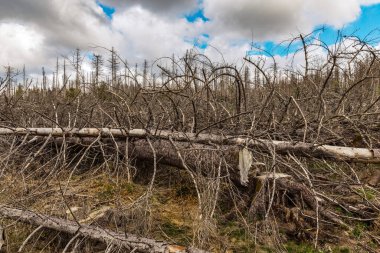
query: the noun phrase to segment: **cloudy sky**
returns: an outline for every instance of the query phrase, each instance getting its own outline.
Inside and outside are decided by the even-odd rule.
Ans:
[[[48,69],[53,66],[57,56],[68,56],[76,48],[90,52],[95,45],[108,48],[115,47],[121,56],[131,63],[141,63],[145,59],[152,60],[162,56],[181,55],[188,49],[195,48],[216,60],[220,60],[220,50],[226,60],[234,62],[242,58],[249,50],[252,41],[270,49],[276,43],[301,33],[308,33],[321,26],[328,27],[321,36],[327,43],[333,43],[337,30],[341,29],[348,34],[354,32],[364,38],[366,34],[379,25],[380,15],[380,0],[225,0],[23,0],[0,0],[0,66],[9,65],[19,67],[25,64],[29,70],[34,71],[44,66]]]

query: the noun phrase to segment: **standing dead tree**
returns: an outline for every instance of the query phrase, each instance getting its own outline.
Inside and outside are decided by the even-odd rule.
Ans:
[[[93,82],[95,87],[99,86],[100,77],[102,72],[103,59],[101,55],[99,54],[94,54],[93,57],[92,62],[92,66],[94,70],[94,78]]]

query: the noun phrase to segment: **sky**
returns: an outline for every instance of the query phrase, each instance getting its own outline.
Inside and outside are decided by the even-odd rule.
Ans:
[[[242,60],[245,55],[258,53],[252,50],[252,44],[270,51],[279,57],[284,57],[286,53],[285,46],[275,46],[279,43],[301,33],[307,34],[323,27],[323,31],[318,30],[318,36],[328,44],[334,44],[338,30],[346,34],[354,33],[361,38],[369,39],[365,36],[380,25],[380,0],[207,0],[32,0],[0,0],[0,66],[12,66],[20,69],[24,64],[30,72],[40,72],[43,65],[48,71],[53,71],[57,57],[70,57],[77,47],[88,55],[92,52],[106,53],[102,48],[115,48],[120,56],[132,64],[141,64],[145,59],[152,61],[160,57],[170,56],[174,54],[180,57],[189,49],[195,49],[207,55],[214,61],[234,63]],[[375,44],[379,42],[375,40],[370,42]]]

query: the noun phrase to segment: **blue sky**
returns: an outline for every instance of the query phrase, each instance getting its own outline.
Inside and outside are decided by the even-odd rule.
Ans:
[[[323,24],[319,25],[315,27],[315,36],[328,45],[334,44],[337,40],[339,33],[344,36],[356,36],[374,46],[376,46],[379,42],[380,30],[380,4],[377,4],[369,6],[361,6],[361,13],[359,17],[354,21],[345,25],[339,29],[333,27],[329,25]],[[285,55],[288,53],[292,53],[296,50],[297,46],[290,47],[290,50],[286,45],[286,43],[279,45],[276,44],[271,41],[266,41],[262,43],[257,43],[268,51],[281,56]]]
[[[102,9],[106,16],[110,19],[112,19],[112,17],[116,10],[114,7],[108,6],[98,1],[97,3]]]
[[[199,19],[206,22],[210,20],[209,18],[205,17],[204,13],[202,8],[197,8],[197,9],[187,14],[185,14],[185,18],[186,18],[188,22],[194,22]]]
[[[371,45],[376,45],[380,41],[376,38],[379,34],[380,16],[380,3],[368,6],[360,6],[361,12],[358,18],[352,22],[346,24],[342,27],[338,29],[328,24],[320,24],[314,27],[315,33],[314,35],[328,45],[334,44],[339,33],[349,36],[350,35],[354,35],[364,40],[367,40]],[[298,47],[300,43],[296,43],[289,48],[287,42],[279,43],[271,40],[259,41],[250,41],[242,39],[240,43],[249,43],[256,47],[262,48],[264,50],[273,54],[283,56],[289,53],[293,53]],[[210,18],[205,16],[202,6],[202,2],[201,1],[195,9],[183,15],[189,23],[194,23],[200,20],[205,23],[212,21]],[[203,33],[196,37],[192,38],[186,37],[184,39],[187,43],[191,43],[200,50],[205,50],[208,46],[208,41],[213,34]],[[108,18],[112,19],[112,16],[115,12],[115,8],[103,4],[98,2],[99,6],[101,7]],[[251,50],[247,53],[252,55],[257,54],[267,54],[264,52],[255,50]]]
[[[373,45],[377,45],[379,43],[380,31],[380,3],[368,6],[361,6],[361,12],[359,17],[355,21],[348,23],[339,29],[329,25],[323,24],[316,26],[314,30],[315,31],[314,35],[328,45],[334,44],[340,34],[348,36],[354,35]],[[263,49],[263,51],[252,50],[248,54],[266,54],[265,51],[273,54],[282,56],[293,53],[296,51],[300,43],[296,43],[289,47],[287,41],[280,43],[269,40],[265,41],[253,41],[252,45]],[[194,22],[198,19],[205,21],[210,21],[210,19],[204,16],[203,10],[199,8],[195,11],[187,15],[186,18],[189,22]],[[195,38],[194,46],[204,50],[207,46],[207,44],[203,39],[201,43]],[[208,34],[206,38],[210,38]]]

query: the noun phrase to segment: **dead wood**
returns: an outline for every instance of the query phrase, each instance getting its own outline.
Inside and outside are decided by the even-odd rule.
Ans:
[[[326,208],[323,202],[319,197],[315,196],[311,190],[304,184],[294,181],[290,175],[282,173],[265,173],[255,178],[256,182],[256,193],[254,196],[250,209],[250,213],[256,214],[261,212],[265,212],[265,206],[268,205],[269,200],[262,199],[263,197],[272,195],[273,197],[277,196],[278,200],[276,201],[285,202],[285,196],[290,199],[293,205],[300,209],[310,209],[316,212],[321,216],[328,221],[336,224],[344,228],[348,228],[347,224],[337,217]],[[264,191],[270,194],[257,194],[261,191]],[[281,203],[283,207],[287,203]],[[274,190],[276,194],[272,194]]]
[[[5,243],[5,234],[4,230],[0,224],[0,253],[3,246]]]
[[[175,253],[188,252],[200,253],[206,251],[192,248],[186,248],[181,246],[170,244],[166,242],[141,237],[131,234],[123,234],[114,232],[110,230],[88,225],[81,224],[81,225],[73,221],[63,219],[46,215],[25,210],[23,210],[2,206],[4,207],[0,207],[0,213],[3,217],[34,225],[43,226],[43,227],[72,235],[77,235],[108,244],[112,244],[122,249],[137,252]]]
[[[134,129],[130,130],[122,129],[100,128],[67,128],[63,129],[59,128],[0,128],[0,135],[28,135],[32,136],[75,137],[103,137],[122,138],[131,137],[139,139],[145,138],[149,136],[160,139],[167,140],[171,137],[174,141],[187,142],[207,145],[211,143],[221,145],[234,146],[238,145],[245,146],[252,148],[259,148],[265,151],[269,151],[274,150],[278,153],[285,154],[289,153],[300,156],[331,159],[340,161],[370,163],[380,163],[380,149],[359,148],[327,145],[322,145],[310,143],[299,142],[281,141],[261,139],[244,138],[233,136],[227,136],[211,134],[199,134],[167,131],[163,130],[152,132],[142,129]]]
[[[239,154],[240,148],[237,146],[219,146],[217,150],[212,146],[204,144],[185,142],[175,142],[176,147],[178,148],[185,159],[185,165],[194,170],[200,171],[206,176],[215,166],[215,159],[219,159],[223,157],[225,163],[223,167],[225,172],[223,176],[227,176],[227,169],[230,177],[233,181],[240,184],[241,178],[239,167]],[[120,140],[115,140],[108,138],[104,138],[96,145],[104,145],[106,150],[108,147],[109,153],[118,153],[123,156],[128,149],[128,156],[131,161],[137,161],[154,162],[154,157],[153,150],[146,139],[135,139],[131,138],[128,142]],[[177,152],[173,147],[172,143],[168,140],[162,139],[151,140],[151,143],[155,151],[157,163],[174,167],[181,169],[186,169]],[[94,139],[87,137],[82,138],[76,137],[65,138],[57,137],[51,139],[51,143],[55,145],[61,146],[65,140],[66,144],[75,145],[82,145],[87,147],[93,143]],[[34,138],[28,143],[30,144],[41,141],[44,142],[46,137]],[[128,144],[128,148],[124,147]]]

